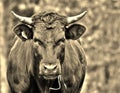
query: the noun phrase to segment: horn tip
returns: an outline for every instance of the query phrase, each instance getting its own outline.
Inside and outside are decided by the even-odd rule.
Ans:
[[[85,13],[85,15],[88,11],[87,10],[82,13]]]
[[[10,12],[14,15],[16,15],[14,11],[12,11]]]

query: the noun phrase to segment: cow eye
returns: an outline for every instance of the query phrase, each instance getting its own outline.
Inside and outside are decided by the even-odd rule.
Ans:
[[[58,45],[65,42],[65,40],[66,39],[62,38],[55,42],[56,45]]]
[[[45,44],[40,40],[36,38],[34,38],[34,42],[36,42],[40,45],[44,46],[45,48]]]

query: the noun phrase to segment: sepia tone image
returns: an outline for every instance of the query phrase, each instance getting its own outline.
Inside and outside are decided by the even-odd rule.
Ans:
[[[120,93],[120,44],[120,0],[0,0],[0,93]]]

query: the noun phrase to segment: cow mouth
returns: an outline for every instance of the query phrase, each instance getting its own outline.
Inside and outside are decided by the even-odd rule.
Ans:
[[[40,78],[42,76],[44,79],[49,80],[53,80],[59,77],[61,75],[59,74],[46,74],[42,75],[39,75]]]
[[[43,75],[44,79],[51,80],[58,78],[58,75],[44,75],[44,77]]]

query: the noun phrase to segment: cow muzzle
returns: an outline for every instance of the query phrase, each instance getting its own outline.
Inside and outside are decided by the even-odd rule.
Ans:
[[[61,68],[60,63],[50,63],[44,62],[40,64],[39,73],[39,75],[44,77],[46,79],[56,79],[61,73]]]

